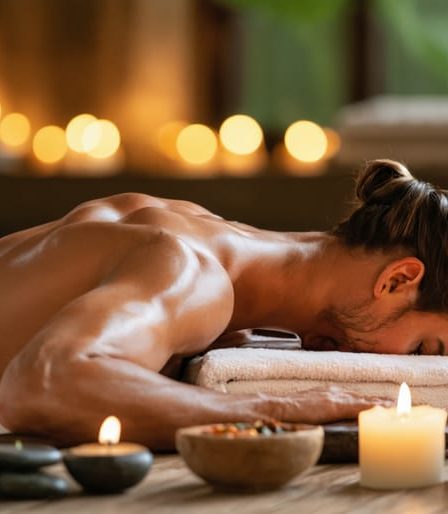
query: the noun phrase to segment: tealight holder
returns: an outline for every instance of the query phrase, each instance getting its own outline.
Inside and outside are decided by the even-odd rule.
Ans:
[[[92,443],[80,445],[64,451],[63,456],[63,461],[70,475],[88,492],[100,494],[110,494],[120,492],[137,484],[146,476],[153,462],[153,455],[146,447],[133,443],[119,442],[121,426],[117,418],[110,416],[102,424],[99,435],[99,443]]]

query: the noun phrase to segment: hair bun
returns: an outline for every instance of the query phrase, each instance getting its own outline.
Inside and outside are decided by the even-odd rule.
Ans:
[[[423,181],[414,178],[404,165],[390,160],[376,160],[367,163],[358,178],[356,190],[360,205],[356,206],[352,213],[332,230],[331,234],[338,237],[349,248],[360,248],[368,252],[382,249],[391,261],[402,255],[411,256],[421,261],[424,266],[424,274],[418,285],[418,294],[409,308],[419,311],[448,314],[448,192]]]
[[[406,192],[407,188],[412,181],[416,180],[403,164],[398,162],[386,159],[381,159],[368,162],[366,166],[360,173],[357,180],[356,189],[356,197],[364,204],[380,204],[388,204]]]

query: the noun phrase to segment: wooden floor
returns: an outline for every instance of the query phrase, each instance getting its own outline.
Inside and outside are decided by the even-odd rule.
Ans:
[[[41,501],[0,501],[0,513],[6,513],[103,514],[126,513],[165,514],[244,514],[248,513],[265,514],[283,513],[318,514],[378,513],[385,514],[440,514],[448,512],[448,484],[412,491],[376,492],[361,488],[358,483],[358,468],[354,465],[326,465],[313,468],[286,487],[278,491],[260,494],[228,494],[217,492],[197,478],[187,469],[179,456],[158,456],[152,470],[143,483],[124,494],[111,496],[85,496],[73,485],[73,493],[63,500]],[[54,467],[54,472],[66,476],[62,466]]]

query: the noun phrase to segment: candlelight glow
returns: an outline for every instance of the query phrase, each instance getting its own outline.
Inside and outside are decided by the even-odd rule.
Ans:
[[[99,435],[98,439],[101,444],[116,444],[120,441],[121,429],[121,425],[120,421],[117,417],[113,416],[108,416],[103,422],[101,426],[99,431]]]
[[[120,145],[120,134],[118,128],[111,121],[103,119],[92,121],[85,129],[82,136],[82,146],[84,151],[92,157],[100,159],[107,158],[113,155],[118,149]]]
[[[156,139],[158,148],[161,153],[167,157],[171,159],[176,159],[178,156],[176,145],[177,138],[182,129],[183,129],[188,125],[184,122],[180,121],[173,121],[165,124],[157,131],[157,137]]]
[[[18,147],[24,144],[28,140],[30,133],[30,123],[28,119],[25,115],[18,113],[10,113],[3,118],[0,122],[0,141],[4,143],[5,145],[13,147]]]
[[[215,156],[217,149],[217,138],[215,134],[211,129],[204,125],[198,124],[193,124],[182,129],[177,138],[176,143],[176,147],[179,154],[186,162],[197,165],[204,164],[210,161]]]
[[[287,151],[295,158],[301,161],[308,162],[315,162],[319,160],[325,155],[327,148],[327,137],[323,129],[318,125],[309,121],[302,120],[294,123],[287,128],[285,135],[284,140]]]
[[[94,115],[88,114],[81,114],[76,116],[67,124],[66,131],[66,137],[68,146],[74,151],[79,153],[83,153],[84,151],[82,140],[85,129],[93,122],[97,120]]]
[[[46,126],[37,131],[33,139],[33,143],[32,145],[35,156],[42,162],[50,164],[61,160],[65,155],[67,151],[67,147],[64,130],[62,128],[55,126]]]
[[[408,415],[411,411],[411,407],[412,403],[410,390],[406,383],[402,383],[400,387],[397,403],[397,413],[400,417],[400,415]]]
[[[257,122],[252,118],[246,115],[235,115],[226,119],[222,124],[219,131],[220,140],[224,147],[231,152],[240,155],[246,155],[255,152],[259,147],[263,140],[263,133],[261,128]]]

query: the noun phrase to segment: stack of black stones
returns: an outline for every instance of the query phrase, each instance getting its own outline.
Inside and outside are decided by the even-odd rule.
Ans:
[[[53,447],[48,445],[32,443],[23,443],[19,440],[11,443],[0,443],[0,497],[20,499],[36,499],[66,496],[69,489],[68,482],[62,478],[53,475],[40,469],[61,462],[61,452]]]

